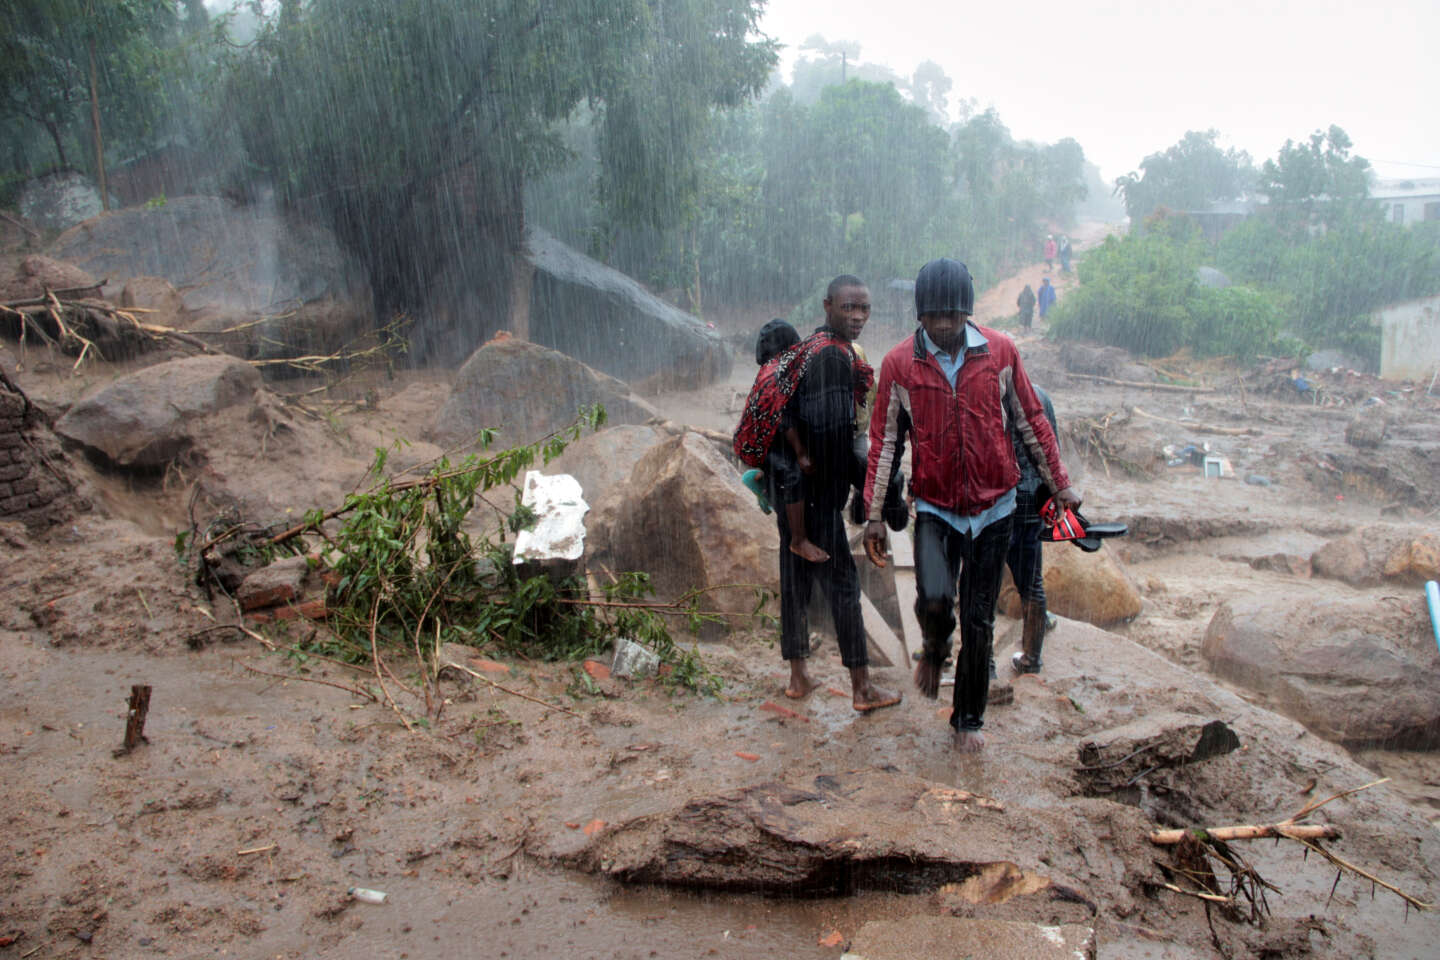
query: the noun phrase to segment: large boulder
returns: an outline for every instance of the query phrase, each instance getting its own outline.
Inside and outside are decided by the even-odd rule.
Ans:
[[[11,301],[42,296],[46,290],[58,291],[84,290],[96,287],[96,281],[89,274],[75,266],[41,255],[32,255],[21,259],[11,277],[0,282],[0,299]]]
[[[146,468],[165,466],[194,443],[188,425],[200,418],[238,404],[253,403],[261,382],[260,374],[249,364],[231,357],[209,355],[170,361],[124,376],[75,404],[56,424],[56,433],[99,454],[116,466]]]
[[[436,442],[449,446],[471,442],[482,428],[495,428],[502,445],[511,446],[530,443],[573,422],[580,405],[604,404],[610,424],[643,423],[659,415],[655,409],[631,393],[625,384],[598,372],[564,353],[512,337],[489,341],[473,353],[459,371],[450,394],[438,414],[432,431]]]
[[[100,192],[94,183],[83,174],[73,171],[60,171],[32,179],[22,190],[18,202],[21,215],[42,230],[62,231],[101,213],[103,208]]]
[[[621,487],[628,482],[635,466],[648,451],[668,435],[653,427],[637,424],[623,424],[581,437],[569,446],[564,453],[543,468],[546,473],[568,473],[580,483],[587,502],[598,503],[613,490]]]
[[[1202,647],[1203,656],[1216,674],[1267,697],[1272,707],[1302,723],[1322,737],[1345,744],[1417,749],[1440,748],[1440,659],[1421,600],[1398,603],[1390,598],[1359,597],[1316,602],[1305,599],[1287,600],[1270,596],[1222,603],[1209,624]]]
[[[660,600],[672,600],[692,590],[738,584],[748,587],[720,590],[703,598],[702,607],[744,617],[754,610],[755,596],[750,584],[778,593],[778,534],[774,521],[757,510],[753,494],[742,484],[739,471],[720,453],[713,442],[691,431],[655,444],[636,465],[628,482],[612,490],[595,509],[590,530],[591,560],[613,571],[647,571]],[[707,632],[720,633],[724,628],[716,627]]]
[[[1044,582],[1048,609],[1056,614],[1102,626],[1125,622],[1137,616],[1142,608],[1138,590],[1113,552],[1105,549],[1092,553],[1084,552],[1067,543],[1044,543],[1043,548]],[[999,600],[999,609],[1008,616],[1020,617],[1020,602],[1007,567]]]
[[[1388,581],[1409,585],[1418,585],[1429,579],[1440,579],[1440,537],[1430,533],[1412,535],[1401,529],[1378,525],[1329,541],[1310,557],[1314,576],[1338,580],[1357,587],[1372,587]]]
[[[527,236],[529,259],[534,268],[530,307],[530,340],[560,350],[607,374],[632,382],[660,375],[674,385],[694,389],[730,375],[733,353],[717,332],[699,319],[657,298],[632,278],[586,256],[543,231],[533,228]]]
[[[91,219],[66,231],[54,242],[51,253],[111,282],[117,288],[136,277],[161,277],[182,293],[185,309],[198,316],[197,329],[220,328],[238,317],[285,315],[253,329],[250,339],[227,347],[253,349],[266,342],[279,341],[296,349],[331,349],[352,338],[359,328],[370,326],[373,309],[369,284],[362,266],[340,246],[334,235],[318,224],[282,219],[269,204],[242,208],[218,197],[191,196],[172,199],[162,205],[133,207]]]
[[[1060,360],[1065,370],[1071,373],[1138,382],[1150,382],[1156,379],[1155,371],[1134,361],[1128,352],[1119,347],[1097,345],[1072,341],[1066,341],[1061,347]]]

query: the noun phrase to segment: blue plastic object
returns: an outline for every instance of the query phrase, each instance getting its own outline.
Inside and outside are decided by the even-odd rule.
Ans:
[[[1428,581],[1425,586],[1428,608],[1437,645],[1440,648],[1440,585],[1435,581]]]

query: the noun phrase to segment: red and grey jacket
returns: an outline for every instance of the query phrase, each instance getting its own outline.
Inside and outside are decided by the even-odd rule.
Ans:
[[[898,439],[908,430],[912,444],[912,494],[934,505],[966,516],[983,512],[1019,482],[1020,475],[1009,435],[1011,424],[1033,458],[1040,478],[1055,492],[1071,485],[1060,458],[1058,442],[1011,339],[998,331],[976,325],[989,344],[969,349],[953,389],[918,331],[891,350],[882,362],[870,425],[870,442],[865,496],[870,520],[880,520]]]

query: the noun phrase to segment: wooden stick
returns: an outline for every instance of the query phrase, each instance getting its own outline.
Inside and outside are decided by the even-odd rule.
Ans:
[[[1385,777],[1358,787],[1335,794],[1322,800],[1309,803],[1299,812],[1281,823],[1288,825],[1299,821],[1321,807],[1333,801],[1388,782],[1391,778]]]
[[[117,756],[126,754],[134,750],[141,742],[149,743],[144,734],[144,728],[150,702],[152,687],[148,685],[132,685],[127,716],[127,723],[122,747],[115,751]]]
[[[475,671],[461,664],[450,661],[446,665],[452,667],[472,676],[507,694],[536,703],[548,709],[560,712],[582,719],[582,715],[576,712],[544,701],[515,690],[506,687]]]
[[[1113,385],[1158,390],[1168,392],[1201,393],[1212,393],[1216,390],[1211,387],[1201,387],[1170,384],[1137,382],[1117,379],[1094,375],[1069,372],[1067,376],[1074,378],[1080,378]]]
[[[314,678],[297,675],[288,675],[264,671],[243,663],[239,665],[253,673],[283,680],[295,680],[334,687],[375,702],[374,695],[366,691],[338,683],[318,678]]]
[[[1262,432],[1254,428],[1233,428],[1194,423],[1188,423],[1149,413],[1141,408],[1131,406],[1130,412],[1151,420],[1181,427],[1198,433],[1210,433],[1229,436],[1259,436]]]
[[[1349,871],[1369,881],[1373,884],[1383,887],[1405,900],[1408,904],[1422,911],[1433,909],[1435,904],[1421,901],[1359,867],[1346,861],[1320,846],[1302,839],[1300,843],[1326,859],[1338,868]]]
[[[1157,845],[1176,845],[1187,835],[1194,835],[1200,840],[1211,839],[1221,841],[1246,840],[1275,836],[1281,836],[1293,839],[1335,839],[1340,837],[1340,830],[1332,825],[1300,825],[1283,823],[1264,825],[1237,825],[1203,829],[1175,829],[1152,831],[1149,836],[1150,841]]]
[[[1198,898],[1207,901],[1230,905],[1234,905],[1234,898],[1226,896],[1195,891],[1186,890],[1168,882],[1161,882],[1160,886],[1177,893]]]
[[[277,849],[278,844],[273,842],[268,845],[257,847],[239,850],[236,853],[237,856],[245,856],[268,852]]]

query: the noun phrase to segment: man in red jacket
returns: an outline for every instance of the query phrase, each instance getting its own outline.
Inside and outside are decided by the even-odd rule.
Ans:
[[[900,436],[909,432],[912,452],[911,492],[917,507],[914,535],[917,595],[916,613],[924,639],[923,657],[914,675],[917,688],[931,699],[937,697],[941,665],[950,652],[958,587],[961,640],[950,725],[954,728],[956,749],[976,753],[985,747],[981,729],[987,704],[995,606],[1009,541],[1019,473],[1009,435],[1012,423],[1058,503],[1075,508],[1081,503],[1060,460],[1058,443],[1011,339],[1001,333],[972,324],[973,283],[963,263],[944,258],[925,264],[917,278],[914,295],[921,328],[890,351],[883,360],[871,419],[865,502],[870,505],[864,543],[870,562],[884,566],[889,538],[880,512]]]

